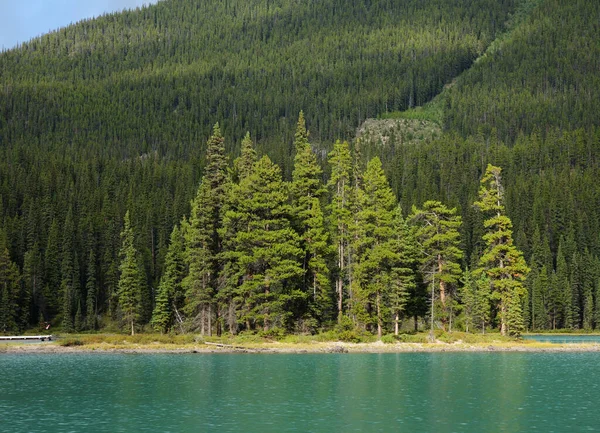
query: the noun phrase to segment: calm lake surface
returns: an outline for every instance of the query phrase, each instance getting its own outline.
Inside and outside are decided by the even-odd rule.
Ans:
[[[38,355],[0,354],[0,432],[11,432],[289,432],[579,432],[600,430],[600,356],[595,353],[422,353],[418,354],[317,354],[283,355],[232,354],[164,355],[64,354]]]
[[[529,340],[533,340],[541,342],[545,342],[561,344],[576,343],[595,343],[600,344],[600,335],[578,335],[544,334],[531,334],[523,336],[523,338]]]

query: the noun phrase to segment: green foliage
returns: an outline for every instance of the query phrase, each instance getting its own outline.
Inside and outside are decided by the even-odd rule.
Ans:
[[[519,336],[524,329],[524,322],[522,310],[522,301],[526,294],[523,284],[529,271],[522,254],[513,243],[512,234],[512,221],[505,215],[504,202],[504,191],[501,180],[501,169],[489,164],[482,178],[478,201],[473,205],[490,217],[483,222],[486,232],[483,237],[486,247],[479,261],[479,266],[476,270],[476,275],[486,275],[492,290],[492,299],[497,303],[500,317],[502,335],[508,335]]]
[[[134,235],[128,211],[125,216],[124,227],[121,234],[122,240],[122,247],[120,251],[120,255],[122,259],[119,267],[120,275],[118,283],[118,302],[125,321],[131,331],[132,336],[135,332],[135,324],[141,322],[143,311],[143,301],[145,285],[146,284],[142,268],[141,267],[139,254],[134,244]]]
[[[185,254],[187,267],[189,271],[182,283],[186,294],[184,310],[188,317],[192,329],[199,329],[202,335],[211,335],[212,329],[212,300],[217,287],[217,278],[220,272],[218,257],[221,252],[221,240],[218,234],[222,224],[223,214],[229,180],[226,173],[227,165],[224,140],[218,123],[213,126],[213,135],[208,139],[205,172],[192,206],[189,225],[185,233],[186,239]]]
[[[405,292],[409,289],[396,278],[400,270],[399,244],[397,238],[398,221],[396,211],[396,199],[388,184],[379,159],[375,158],[368,163],[356,200],[356,206],[358,210],[356,214],[355,239],[353,246],[356,256],[356,261],[353,268],[355,283],[353,290],[356,295],[356,301],[353,306],[354,312],[361,323],[369,328],[376,327],[378,336],[382,337],[384,324],[389,313],[388,300],[393,287],[395,301],[396,313],[402,312],[404,305]]]
[[[244,324],[247,329],[254,329],[260,325],[266,332],[273,327],[289,327],[295,307],[304,304],[306,300],[306,294],[295,283],[303,274],[300,258],[302,254],[299,235],[291,228],[291,208],[287,203],[287,185],[282,181],[280,169],[266,155],[256,163],[250,176],[242,179],[239,185],[233,186],[224,215],[222,235],[224,240],[224,250],[223,257],[227,262],[222,275],[227,284],[225,295],[235,319],[229,321],[230,329],[236,333],[238,323]]]
[[[462,222],[461,217],[456,215],[456,208],[450,209],[440,202],[436,201],[426,201],[421,210],[413,206],[411,218],[417,225],[416,236],[419,243],[421,266],[424,282],[432,285],[430,302],[435,304],[435,292],[438,290],[442,313],[442,318],[445,327],[447,322],[452,322],[448,314],[452,314],[452,310],[448,308],[451,304],[453,290],[461,275],[459,260],[464,256],[460,247],[460,229]]]
[[[8,249],[5,247],[0,250],[0,331],[4,333],[17,330],[18,326],[20,307],[18,303],[20,276],[18,268],[16,264],[10,260]],[[5,242],[0,242],[1,248]]]
[[[4,294],[0,307],[12,330],[32,326],[39,317],[63,328],[110,326],[122,319],[119,307],[122,216],[130,209],[139,274],[143,275],[139,325],[147,324],[153,301],[161,312],[161,329],[174,325],[175,306],[190,327],[231,333],[262,328],[265,310],[277,312],[274,327],[297,332],[311,332],[347,315],[358,324],[390,331],[394,321],[425,316],[428,274],[411,263],[412,222],[403,226],[401,213],[394,209],[394,246],[399,262],[379,275],[373,271],[386,256],[375,252],[362,229],[365,183],[365,162],[379,156],[392,192],[402,209],[422,208],[427,201],[445,203],[462,218],[455,244],[462,254],[441,281],[452,295],[459,287],[460,267],[479,265],[479,257],[488,255],[482,214],[473,208],[478,182],[488,163],[504,167],[504,216],[514,223],[514,243],[534,269],[520,298],[507,300],[507,327],[596,328],[600,323],[598,168],[600,133],[598,126],[598,8],[594,2],[554,0],[448,2],[439,0],[389,2],[322,0],[305,4],[283,0],[273,2],[168,0],[142,10],[109,15],[62,29],[0,54],[3,83],[0,93],[0,235],[20,281]],[[186,296],[170,302],[166,288],[170,232],[184,215]],[[360,141],[335,143],[326,168],[324,158],[334,138],[350,138],[365,118],[377,116],[419,120],[388,122],[384,134],[360,134]],[[268,154],[281,170],[269,193],[255,189],[245,178],[264,186],[254,173],[258,154]],[[487,328],[496,324],[493,313],[474,302],[470,327]],[[270,265],[285,276],[271,292],[254,284]],[[444,327],[453,319],[455,299],[436,306]],[[471,289],[485,298],[494,283],[474,276]],[[263,200],[282,212],[270,216],[246,203]],[[375,315],[373,287],[382,287],[383,309]],[[273,220],[286,231],[253,232]],[[286,257],[289,274],[276,264],[275,256]],[[275,254],[271,246],[280,239],[287,247]],[[499,217],[487,229],[509,225]],[[331,198],[324,198],[323,185],[328,181]],[[226,161],[241,154],[230,169]],[[360,283],[367,291],[352,291]],[[158,288],[152,300],[150,287]]]
[[[596,114],[600,109],[600,83],[597,71],[597,59],[600,54],[600,27],[596,24],[600,13],[597,3],[584,0],[544,0],[520,2],[524,5],[511,24],[512,30],[459,78],[454,86],[446,92],[445,126],[464,135],[489,134],[510,144],[514,143],[521,134],[528,135],[536,131],[547,131],[557,127],[567,129],[588,128],[599,125]]]
[[[175,226],[171,234],[169,246],[165,261],[165,271],[161,279],[152,316],[151,323],[156,331],[163,333],[167,332],[171,327],[176,318],[177,310],[182,308],[184,295],[182,283],[185,273],[184,239],[177,225]]]

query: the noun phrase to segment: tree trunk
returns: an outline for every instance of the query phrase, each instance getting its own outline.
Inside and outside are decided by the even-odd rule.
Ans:
[[[380,294],[378,291],[376,299],[377,320],[377,330],[378,338],[381,339],[382,335],[382,326],[381,313],[380,298]]]
[[[208,304],[208,336],[212,336],[212,305],[210,304]]]
[[[131,320],[131,335],[134,336],[134,322],[135,321]]]
[[[394,332],[397,337],[399,333],[399,315],[396,311],[394,323]]]
[[[205,334],[205,305],[202,306],[201,315],[201,335],[204,336]]]
[[[269,314],[268,303],[265,309],[263,329],[266,333],[269,329]],[[265,288],[265,297],[267,304],[268,302],[269,288],[267,285]]]
[[[507,310],[506,312],[506,307],[504,301],[501,306],[501,334],[502,336],[506,336],[507,332],[506,316]]]
[[[442,306],[445,311],[446,296],[445,283],[440,279],[439,287],[440,291],[440,299]],[[443,269],[443,263],[441,255],[438,255],[438,272],[441,276]]]

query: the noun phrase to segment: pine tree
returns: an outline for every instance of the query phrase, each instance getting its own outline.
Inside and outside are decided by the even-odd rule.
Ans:
[[[483,274],[476,280],[475,309],[475,318],[480,325],[482,331],[485,335],[486,324],[489,324],[491,319],[491,307],[490,303],[491,299],[491,292],[489,279]]]
[[[461,279],[462,285],[458,290],[458,294],[463,306],[463,318],[466,332],[469,332],[469,328],[473,327],[476,321],[477,309],[477,283],[468,267],[466,268]]]
[[[447,297],[451,296],[449,289],[458,282],[461,275],[459,260],[464,256],[459,247],[460,243],[460,235],[459,231],[462,222],[461,217],[457,216],[455,208],[449,209],[438,201],[426,201],[421,209],[413,208],[411,219],[418,225],[416,235],[420,245],[421,259],[421,267],[425,282],[431,285],[431,306],[432,310],[431,319],[433,327],[435,299],[435,284],[437,283],[439,292],[440,306],[443,313],[442,322],[445,326],[448,321],[446,306]]]
[[[482,178],[478,201],[473,204],[482,212],[492,215],[483,222],[486,232],[483,237],[486,247],[479,261],[479,268],[475,271],[480,274],[485,274],[490,280],[492,295],[492,299],[497,302],[500,318],[502,335],[508,335],[519,336],[524,328],[521,303],[526,293],[523,283],[529,271],[522,254],[513,243],[511,220],[505,215],[504,204],[504,191],[501,183],[500,168],[488,164],[485,174]]]
[[[257,160],[257,156],[255,148],[253,143],[250,137],[250,133],[247,132],[241,144],[241,156],[234,161],[234,167],[237,177],[238,181],[249,176],[251,174],[253,166]]]
[[[281,177],[281,170],[265,156],[255,164],[251,175],[243,179],[232,198],[230,206],[225,214],[223,231],[226,242],[224,256],[228,264],[225,270],[224,279],[228,281],[232,305],[235,305],[237,321],[250,330],[260,325],[266,331],[275,326],[288,326],[295,313],[294,306],[306,302],[306,294],[292,283],[304,273],[299,261],[302,254],[298,236],[290,224],[291,210],[287,202],[287,188]]]
[[[308,139],[309,133],[306,128],[303,112],[300,112],[294,142],[296,151],[292,176],[291,190],[294,225],[301,239],[301,244],[304,251],[303,268],[305,272],[303,280],[304,289],[307,293],[312,291],[314,296],[308,296],[312,301],[310,310],[316,313],[317,308],[315,304],[317,299],[316,292],[319,285],[320,298],[326,293],[329,282],[328,276],[329,272],[325,257],[328,252],[327,239],[323,229],[323,215],[319,201],[326,190],[321,180],[322,170],[310,145]],[[318,235],[319,239],[313,238]]]
[[[354,266],[354,272],[357,290],[356,296],[359,301],[354,306],[356,315],[361,323],[369,327],[375,324],[378,337],[381,338],[385,319],[389,311],[388,300],[391,288],[398,282],[396,277],[399,260],[397,236],[396,201],[395,197],[387,182],[380,160],[376,157],[369,162],[363,177],[363,186],[358,192],[357,201],[360,210],[356,216],[357,222],[357,240],[354,245],[357,260]],[[397,301],[405,297],[400,293],[396,293]],[[403,306],[397,302],[396,308]]]
[[[4,241],[4,238],[0,232],[0,332],[5,333],[11,331],[15,331],[18,329],[19,311],[18,299],[19,293],[20,275],[17,265],[11,261],[8,250]]]
[[[120,252],[121,262],[119,267],[120,275],[118,283],[118,302],[124,319],[131,331],[131,335],[135,335],[135,326],[141,320],[142,298],[145,284],[143,272],[141,268],[139,254],[134,244],[135,242],[133,229],[131,224],[129,210],[125,215],[123,232],[121,232],[122,244]]]
[[[184,277],[185,268],[184,245],[184,240],[178,227],[176,225],[171,233],[170,242],[164,268],[165,270],[161,280],[156,298],[156,304],[153,313],[151,323],[156,330],[162,333],[167,331],[172,324],[175,317],[181,326],[181,320],[178,309],[182,307],[183,291],[181,284]]]
[[[196,197],[192,204],[189,228],[186,232],[185,247],[185,255],[188,272],[183,281],[186,299],[184,310],[191,323],[192,328],[199,328],[202,335],[211,335],[212,327],[212,314],[211,307],[215,290],[214,283],[214,265],[212,226],[210,211],[209,185],[203,181]]]
[[[351,204],[350,200],[352,191],[351,190],[350,174],[352,169],[352,163],[349,144],[338,140],[329,156],[329,163],[331,167],[331,176],[328,185],[332,190],[332,200],[329,206],[330,220],[330,232],[336,248],[337,270],[337,276],[335,284],[337,297],[337,304],[338,322],[342,320],[343,310],[345,285],[348,279],[347,271],[350,236],[350,227],[352,223]]]
[[[538,330],[547,329],[548,323],[547,321],[548,317],[546,309],[546,301],[548,294],[549,281],[546,266],[544,265],[539,272],[530,274],[530,277],[532,281],[531,298],[531,329]]]
[[[226,171],[227,165],[224,140],[217,122],[213,129],[213,134],[209,139],[207,145],[207,162],[202,180],[195,199],[192,203],[192,208],[189,223],[189,228],[186,232],[186,263],[189,271],[182,284],[186,293],[186,302],[184,310],[190,319],[193,328],[199,328],[202,335],[212,335],[213,321],[213,303],[218,284],[217,280],[220,270],[218,259],[222,248],[222,243],[219,233],[222,222],[222,215],[227,193],[227,178]]]
[[[572,313],[572,301],[568,267],[563,251],[563,242],[561,238],[557,252],[555,277],[554,282],[556,289],[559,292],[560,296],[556,296],[557,302],[553,307],[553,329],[560,328],[571,329],[573,328]]]
[[[88,260],[87,269],[86,296],[86,327],[91,330],[95,330],[97,325],[97,299],[98,293],[96,275],[96,260],[94,250],[90,249]]]
[[[330,254],[331,248],[329,244],[329,237],[324,226],[324,218],[318,197],[312,200],[312,206],[305,221],[306,225],[306,230],[304,234],[305,248],[309,257],[307,265],[309,280],[309,297],[310,313],[312,317],[322,322],[327,318],[327,314],[331,309],[331,300],[329,271],[326,259]]]
[[[48,316],[47,320],[49,320],[59,311],[59,292],[61,285],[61,279],[60,275],[61,269],[60,251],[59,228],[56,219],[53,219],[49,229],[47,242],[44,254],[45,281],[44,290],[44,298],[46,302]]]
[[[74,245],[74,227],[72,214],[72,210],[69,208],[63,229],[62,251],[61,274],[61,283],[60,290],[62,301],[62,327],[63,331],[68,333],[74,331],[73,312],[73,307],[75,302],[76,292],[76,266],[74,256],[75,252]]]
[[[393,269],[393,282],[390,288],[389,297],[390,309],[392,314],[394,325],[394,334],[398,336],[400,317],[405,311],[410,294],[416,287],[414,268],[418,261],[418,250],[413,230],[408,225],[402,214],[401,208],[397,206],[394,224],[395,238],[395,249],[398,255],[398,260]]]
[[[77,304],[77,308],[74,321],[74,330],[78,332],[79,332],[83,329],[84,323],[83,315],[81,305],[81,303],[78,299]]]
[[[26,310],[29,314],[30,301],[35,309],[31,312],[34,314],[33,319],[40,316],[45,317],[46,311],[46,303],[43,292],[45,285],[43,279],[44,271],[43,264],[38,244],[35,241],[30,250],[25,253],[23,267],[23,297],[26,304]],[[27,326],[29,317],[20,317],[23,324]]]

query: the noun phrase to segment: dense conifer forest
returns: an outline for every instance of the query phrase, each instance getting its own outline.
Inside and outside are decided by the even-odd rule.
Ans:
[[[515,336],[527,329],[594,329],[600,326],[600,190],[598,186],[600,138],[598,126],[600,6],[594,2],[557,0],[389,1],[225,1],[164,0],[153,6],[89,20],[52,32],[0,55],[0,332],[18,332],[46,322],[65,331],[107,330],[214,333],[289,332],[315,333],[325,329],[360,330],[380,335],[430,325],[446,329],[486,330],[494,327]],[[356,130],[368,117],[414,118],[417,125],[436,124],[434,135],[398,129],[355,137]]]

